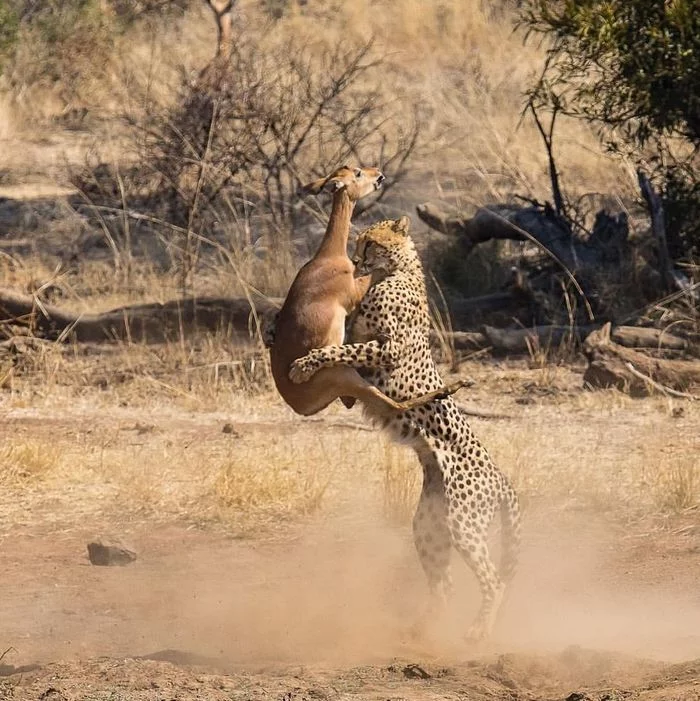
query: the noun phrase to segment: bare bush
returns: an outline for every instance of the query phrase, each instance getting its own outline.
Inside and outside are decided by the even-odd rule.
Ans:
[[[180,274],[183,289],[190,287],[202,243],[217,246],[235,244],[260,247],[261,238],[275,247],[276,258],[281,250],[290,250],[289,234],[312,218],[298,203],[297,192],[303,178],[322,174],[344,162],[380,164],[388,179],[388,186],[381,196],[401,179],[418,142],[420,123],[416,112],[398,109],[384,98],[381,86],[382,59],[375,56],[371,41],[330,47],[292,38],[268,48],[247,32],[235,36],[229,65],[202,73],[196,83],[183,83],[182,96],[174,108],[162,109],[151,103],[141,115],[130,117],[137,165],[126,174],[93,167],[80,174],[75,183],[94,207],[115,212],[129,211],[129,219],[146,217],[167,247]],[[112,238],[126,242],[130,232],[124,216],[113,216]]]

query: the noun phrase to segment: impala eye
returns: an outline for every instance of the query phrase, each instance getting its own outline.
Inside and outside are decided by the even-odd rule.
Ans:
[[[354,173],[355,177],[360,178],[362,175],[362,170],[361,168],[357,168]]]

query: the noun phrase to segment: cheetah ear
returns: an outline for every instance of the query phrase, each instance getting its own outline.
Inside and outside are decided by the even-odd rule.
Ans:
[[[410,218],[404,215],[394,222],[392,229],[397,233],[407,236],[410,226]]]

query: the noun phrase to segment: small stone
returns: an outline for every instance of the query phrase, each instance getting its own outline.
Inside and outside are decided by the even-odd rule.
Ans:
[[[87,544],[88,556],[91,564],[98,566],[124,566],[136,560],[137,556],[134,552],[120,546],[106,545],[99,542],[92,542]]]

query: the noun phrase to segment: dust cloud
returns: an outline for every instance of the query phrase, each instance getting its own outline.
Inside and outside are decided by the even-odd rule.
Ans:
[[[492,652],[554,653],[573,645],[670,661],[700,657],[700,597],[693,571],[662,570],[652,558],[648,567],[627,571],[616,553],[617,538],[590,518],[558,528],[551,519],[525,530],[521,566],[503,607],[492,642],[478,647],[464,642],[462,636],[478,607],[479,595],[473,576],[455,554],[453,561],[456,594],[451,606],[419,637],[415,630],[429,603],[426,583],[413,550],[409,526],[392,528],[376,520],[347,517],[306,528],[297,539],[284,543],[225,540],[193,531],[153,531],[140,535],[140,560],[126,568],[60,568],[46,581],[27,582],[11,609],[3,606],[4,623],[23,637],[11,643],[26,657],[49,659],[144,655],[167,649],[185,651],[228,665],[265,668],[277,665],[357,665],[378,663],[396,657],[438,658],[462,660]]]

